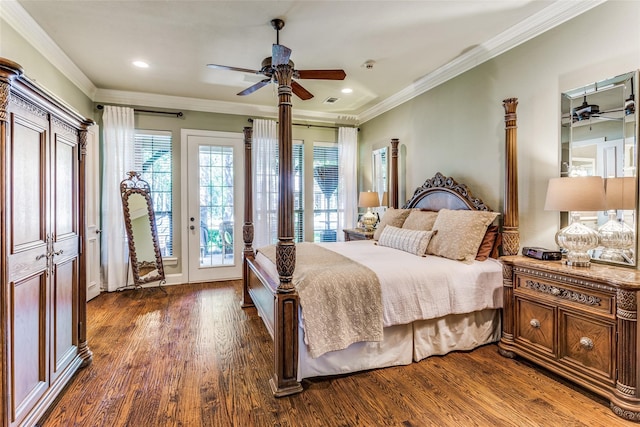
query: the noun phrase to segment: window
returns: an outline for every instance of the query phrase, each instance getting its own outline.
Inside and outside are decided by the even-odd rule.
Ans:
[[[304,239],[304,183],[304,146],[301,141],[294,141],[293,146],[293,163],[294,185],[294,238],[295,242],[302,242]]]
[[[160,246],[161,256],[173,256],[172,209],[172,168],[171,133],[163,131],[136,130],[134,145],[134,169],[140,173],[142,179],[149,183],[151,190],[151,197],[155,214],[158,235]]]
[[[338,145],[335,143],[323,143],[315,142],[313,149],[313,191],[314,211],[313,215],[314,221],[313,225],[315,242],[337,241],[338,215]]]
[[[294,199],[294,242],[302,242],[304,239],[304,146],[302,141],[293,141],[292,149],[293,163],[292,163],[294,179],[293,183]],[[278,173],[277,166],[273,172],[273,176],[271,181],[274,186],[272,187],[275,210],[271,212],[272,217],[271,222],[274,226],[272,230],[271,242],[275,244],[278,240],[277,235],[277,215]],[[275,157],[278,158],[278,147],[276,144],[275,149]]]

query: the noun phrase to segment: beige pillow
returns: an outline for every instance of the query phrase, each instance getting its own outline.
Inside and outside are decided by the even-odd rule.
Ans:
[[[432,229],[438,231],[432,238],[427,249],[427,253],[455,260],[459,260],[470,264],[475,258],[488,227],[494,220],[498,216],[498,212],[493,212],[462,210],[455,210],[441,209]]]
[[[435,231],[415,230],[395,227],[391,225],[387,225],[381,234],[378,245],[385,246],[404,251],[419,256],[425,256],[426,250],[430,240],[435,233]]]
[[[400,209],[388,208],[382,217],[378,226],[373,236],[374,240],[379,240],[380,236],[386,225],[391,225],[396,227],[401,228],[405,220],[411,211],[410,209]]]
[[[406,229],[415,230],[432,230],[435,222],[439,212],[433,211],[428,211],[412,210],[404,222],[402,228]]]

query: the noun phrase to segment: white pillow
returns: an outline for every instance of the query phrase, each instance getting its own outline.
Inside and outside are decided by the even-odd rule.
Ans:
[[[424,256],[431,237],[435,234],[435,231],[418,230],[404,229],[389,225],[387,225],[382,232],[378,241],[378,245],[385,246],[400,250],[420,256]]]

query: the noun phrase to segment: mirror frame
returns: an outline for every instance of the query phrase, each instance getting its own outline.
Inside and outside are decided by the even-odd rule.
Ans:
[[[574,135],[575,122],[582,122],[591,131],[596,122],[592,122],[592,117],[597,117],[605,112],[600,111],[598,116],[592,113],[588,114],[585,119],[581,113],[586,105],[591,112],[592,104],[600,104],[599,100],[593,101],[593,96],[605,96],[608,90],[624,85],[622,97],[614,108],[621,117],[621,136],[623,157],[621,171],[616,170],[615,178],[625,177],[623,170],[629,163],[633,169],[633,178],[635,178],[635,207],[632,221],[628,222],[631,226],[635,234],[632,248],[633,254],[632,262],[626,262],[600,259],[592,254],[591,261],[599,263],[628,267],[638,267],[638,180],[638,139],[640,134],[635,97],[638,93],[639,73],[637,69],[617,76],[563,92],[561,98],[560,157],[561,161],[560,176],[569,176],[575,171],[572,153],[576,142],[585,143],[589,141],[607,143],[606,131],[596,136],[592,139],[582,138],[575,142]],[[601,222],[606,221],[606,211],[598,212],[596,220],[596,227],[602,226]],[[633,112],[628,115],[626,109],[629,95],[634,95],[633,103],[634,107]],[[565,227],[569,221],[567,212],[562,212],[560,224],[561,228]],[[629,138],[633,139],[632,150],[628,149],[625,143]],[[632,114],[633,125],[629,127],[626,118]],[[586,157],[584,167],[590,168]],[[619,118],[609,117],[611,121]],[[609,114],[613,114],[613,110],[608,110]],[[563,129],[569,129],[567,135]],[[596,166],[594,158],[592,168]],[[595,172],[591,171],[595,175],[599,175]]]
[[[156,225],[155,216],[150,193],[150,186],[146,181],[140,178],[140,174],[135,171],[130,171],[127,178],[121,182],[120,188],[125,226],[128,240],[129,252],[129,257],[134,284],[135,287],[152,282],[160,281],[160,285],[166,282]],[[157,274],[149,277],[140,276],[140,271],[142,266],[138,259],[133,231],[131,215],[128,200],[133,195],[140,195],[146,200],[147,211],[150,227],[150,235],[154,250]]]
[[[388,147],[384,147],[372,150],[371,159],[372,157],[372,170],[371,175],[372,187],[372,191],[377,192],[381,202],[381,206],[384,206],[383,199],[384,193],[389,193],[389,151]],[[377,157],[380,157],[380,162],[377,161]],[[378,188],[380,183],[383,188]],[[379,178],[381,174],[384,177]]]

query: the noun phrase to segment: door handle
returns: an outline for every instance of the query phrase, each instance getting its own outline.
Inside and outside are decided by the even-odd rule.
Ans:
[[[189,230],[195,230],[195,226],[193,225],[192,224],[189,228],[191,229]]]

